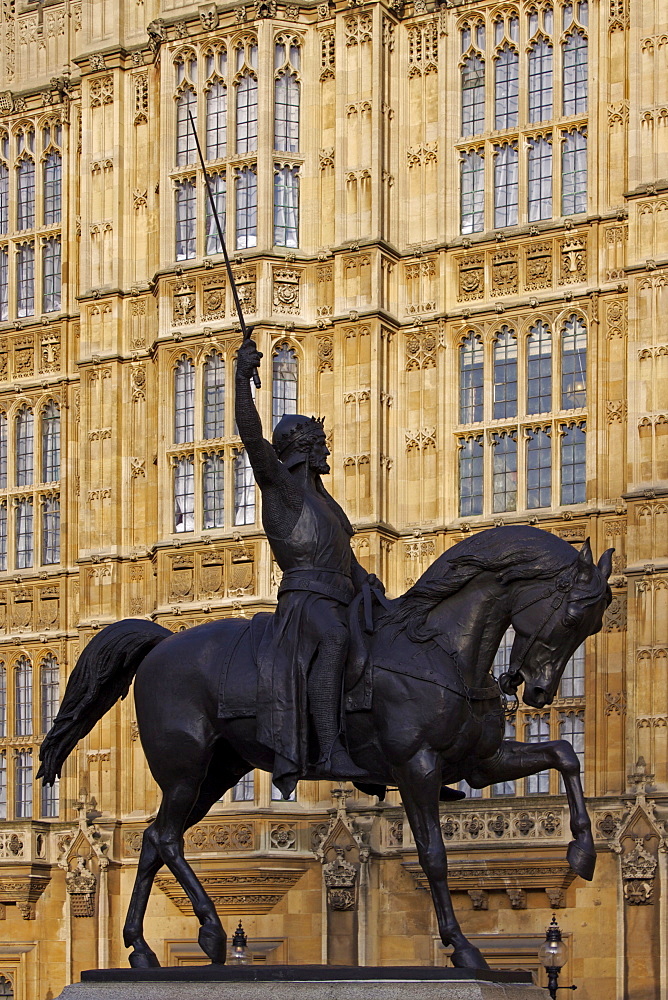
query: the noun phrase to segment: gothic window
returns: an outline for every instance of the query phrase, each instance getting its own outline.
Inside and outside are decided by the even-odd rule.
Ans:
[[[193,259],[196,255],[196,187],[194,178],[176,182],[175,189],[176,222],[175,233],[175,252],[176,260]]]
[[[561,406],[563,410],[578,408],[586,406],[587,362],[587,333],[583,322],[578,316],[571,315],[562,329],[561,344]]]
[[[174,467],[174,531],[178,533],[194,531],[194,472],[193,459],[189,457],[183,457],[176,460]]]
[[[15,421],[16,445],[15,455],[16,473],[16,485],[20,487],[33,484],[34,475],[34,423],[33,412],[29,407],[24,405],[18,412]]]
[[[0,157],[0,234],[7,234],[9,226],[9,169],[7,163]]]
[[[254,801],[255,797],[255,777],[254,770],[245,775],[233,786],[232,793],[232,801]]]
[[[42,296],[42,312],[47,313],[61,309],[61,239],[53,237],[42,241],[42,279],[43,283]]]
[[[214,351],[207,357],[204,366],[204,402],[203,425],[205,439],[214,439],[223,437],[225,432],[225,397],[226,379],[225,362],[220,352]]]
[[[222,454],[214,453],[203,455],[203,526],[205,530],[224,527],[224,460]]]
[[[587,138],[585,130],[576,130],[563,136],[562,149],[562,215],[565,216],[586,211],[587,205]]]
[[[580,776],[584,786],[584,768],[585,734],[584,711],[574,710],[560,713],[559,718],[559,734],[560,738],[568,741],[572,746],[580,763]],[[560,779],[561,790],[564,790],[563,779]]]
[[[257,246],[257,175],[254,167],[249,166],[241,168],[237,171],[236,184],[236,249],[244,249]]]
[[[33,243],[26,243],[19,246],[16,256],[17,269],[16,271],[17,313],[20,318],[34,315],[34,257],[35,253]]]
[[[32,818],[33,808],[33,769],[32,750],[18,752],[16,756],[15,791],[16,819]]]
[[[54,655],[48,655],[43,660],[41,666],[40,686],[41,692],[41,733],[46,734],[51,728],[59,707],[59,665]]]
[[[16,539],[16,567],[19,569],[32,567],[34,555],[33,512],[33,498],[22,498],[16,502],[15,517]]]
[[[493,409],[493,419],[508,418],[517,416],[517,340],[514,332],[504,325],[495,339],[493,351],[494,386]]]
[[[33,732],[33,682],[31,661],[25,656],[21,656],[17,662],[14,670],[15,690],[15,736],[31,736]]]
[[[8,252],[7,248],[0,248],[0,321],[6,321],[8,318],[9,296],[9,281]]]
[[[532,47],[529,53],[528,65],[529,99],[529,122],[541,122],[552,118],[553,110],[553,52],[552,45],[544,39],[539,39]]]
[[[279,38],[275,45],[274,144],[274,150],[295,153],[299,151],[300,83],[298,77],[300,65],[300,48],[295,39]]]
[[[584,697],[585,693],[585,646],[583,642],[568,660],[564,669],[561,680],[559,690],[559,697],[563,699],[568,699]]]
[[[461,172],[461,233],[465,234],[484,231],[484,156],[482,151],[473,151],[462,153],[460,166]]]
[[[506,43],[501,49],[495,60],[495,129],[517,128],[518,123],[519,95],[519,56],[513,47]]]
[[[482,435],[465,438],[460,441],[459,462],[459,515],[463,517],[482,513],[483,505],[483,439]]]
[[[174,371],[174,411],[175,415],[174,434],[174,442],[178,444],[194,441],[194,428],[195,408],[194,403],[195,381],[195,371],[192,361],[184,354],[179,360]]]
[[[224,236],[226,221],[226,178],[224,170],[209,174],[209,184],[221,228]],[[209,255],[223,252],[215,216],[207,193],[205,204],[205,230],[206,234],[205,253]]]
[[[43,211],[44,225],[58,225],[61,220],[61,186],[62,164],[61,154],[56,151],[51,151],[46,154],[43,163]]]
[[[273,358],[272,383],[272,410],[273,428],[277,425],[284,414],[297,414],[298,376],[298,359],[295,351],[286,344],[282,344],[274,353]]]
[[[491,793],[492,796],[514,796],[516,793],[516,783],[514,779],[492,784]],[[515,716],[511,717],[506,717],[504,729],[504,740],[509,740],[514,741],[516,738],[516,731]]]
[[[7,503],[4,499],[0,504],[0,571],[7,571],[8,540],[7,507]]]
[[[7,820],[7,765],[6,750],[0,751],[0,820]],[[8,996],[13,997],[13,993],[9,992]]]
[[[227,51],[223,48],[218,50],[210,50],[205,57],[207,80],[205,92],[206,96],[206,160],[213,160],[225,157],[227,153],[227,88],[225,82],[227,67]]]
[[[27,156],[21,159],[17,167],[17,227],[18,231],[33,229],[35,225],[35,162]]]
[[[252,469],[245,449],[235,449],[234,458],[234,525],[252,524],[255,522],[255,484]]]
[[[485,63],[477,54],[471,54],[464,59],[461,70],[461,133],[464,137],[478,134],[484,131],[485,117]]]
[[[483,417],[483,346],[480,336],[471,332],[463,341],[459,349],[460,367],[459,422],[463,424],[481,421]]]
[[[5,489],[8,483],[7,463],[8,457],[8,425],[7,414],[0,410],[0,488]]]
[[[526,507],[530,509],[549,507],[551,503],[551,485],[552,463],[551,437],[549,428],[537,428],[527,431],[526,464],[527,496]]]
[[[194,88],[190,85],[185,85],[176,98],[176,163],[178,167],[194,164],[197,160],[196,140],[194,131],[197,127],[197,98]],[[192,116],[193,124],[191,124],[190,116]]]
[[[552,218],[552,148],[551,141],[543,136],[528,141],[528,218],[530,222]]]
[[[42,472],[42,482],[47,483],[58,481],[60,477],[60,411],[58,405],[52,401],[44,407],[41,418]]]
[[[235,49],[236,61],[236,154],[248,153],[257,149],[258,129],[258,98],[257,63],[257,45],[254,41],[248,40]]]
[[[0,997],[9,998],[9,1000],[13,1000],[14,994],[11,982],[6,976],[0,974]]]
[[[41,814],[43,818],[57,818],[59,814],[59,779],[57,776],[53,785],[48,785],[41,782]]]
[[[552,346],[550,329],[541,321],[537,321],[531,329],[527,339],[527,414],[544,413],[550,411],[552,404]]]
[[[517,439],[514,430],[492,435],[493,453],[493,509],[494,513],[514,510],[517,506]]]
[[[499,228],[518,224],[518,157],[517,144],[508,143],[495,146],[494,163],[494,226]]]
[[[43,499],[42,520],[42,557],[41,561],[43,565],[52,565],[60,562],[60,503],[59,498],[47,497]]]
[[[550,740],[550,717],[549,713],[532,715],[527,718],[525,734],[525,743],[542,743]],[[549,794],[549,771],[545,770],[526,778],[526,794]]]
[[[7,674],[4,662],[0,660],[0,737],[6,737],[7,733]]]
[[[569,34],[563,44],[563,114],[566,116],[586,113],[588,104],[588,43],[583,31],[576,29]]]
[[[299,168],[276,164],[274,172],[274,245],[296,248],[299,244]]]
[[[586,498],[586,426],[584,422],[569,424],[560,425],[561,437],[561,504],[566,505],[584,502]]]

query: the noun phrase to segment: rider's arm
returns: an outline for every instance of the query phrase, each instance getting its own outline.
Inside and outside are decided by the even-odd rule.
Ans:
[[[235,379],[235,415],[238,431],[248,455],[256,481],[260,488],[276,484],[283,471],[279,460],[271,444],[263,437],[261,421],[253,399],[250,383],[262,357],[253,340],[249,339],[242,342],[237,355]]]

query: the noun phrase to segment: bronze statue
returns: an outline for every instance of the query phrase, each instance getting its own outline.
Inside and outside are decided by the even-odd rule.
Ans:
[[[574,871],[586,879],[593,878],[595,851],[574,749],[564,740],[530,745],[505,739],[502,693],[491,675],[494,656],[507,626],[515,629],[509,672],[498,682],[506,695],[522,689],[524,703],[540,709],[552,702],[568,659],[587,636],[599,631],[610,593],[611,549],[595,565],[588,540],[578,553],[563,539],[532,527],[508,526],[473,534],[441,556],[406,594],[388,603],[352,556],[348,520],[320,483],[327,456],[321,424],[296,417],[277,425],[274,451],[263,438],[248,386],[259,357],[251,343],[241,351],[237,381],[239,427],[263,494],[265,527],[284,576],[276,614],[214,621],[176,634],[151,621],[130,618],[104,628],[84,649],[69,679],[62,706],[40,752],[43,781],[53,783],[73,747],[135,682],[136,717],[148,764],[164,795],[156,819],[146,829],[123,936],[134,968],[149,968],[160,964],[143,936],[143,919],[153,880],[165,863],[191,899],[200,924],[199,943],[212,962],[225,962],[226,936],[214,906],[183,854],[183,831],[200,821],[223,794],[254,767],[277,773],[285,789],[299,775],[313,780],[327,773],[344,773],[366,788],[397,784],[415,837],[420,863],[429,881],[443,944],[452,945],[455,967],[487,968],[483,955],[465,938],[455,916],[447,884],[447,859],[439,822],[439,796],[443,784],[465,781],[477,788],[555,768],[562,774],[569,805],[573,838],[566,855]],[[346,673],[345,732],[348,754],[342,745],[338,686],[347,647],[353,646]],[[309,673],[327,686],[326,711],[309,682]],[[305,687],[309,686],[317,740],[310,739]],[[372,605],[369,583],[379,598]]]

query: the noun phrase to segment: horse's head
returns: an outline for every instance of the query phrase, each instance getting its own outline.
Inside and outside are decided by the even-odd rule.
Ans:
[[[551,580],[540,580],[518,587],[511,611],[511,621],[516,634],[511,653],[509,672],[501,677],[499,683],[505,694],[515,694],[520,684],[524,683],[523,701],[532,707],[542,708],[553,701],[566,663],[586,637],[600,631],[604,612],[612,597],[607,581],[611,571],[613,549],[609,549],[601,556],[598,565],[594,563],[588,538],[574,562]]]

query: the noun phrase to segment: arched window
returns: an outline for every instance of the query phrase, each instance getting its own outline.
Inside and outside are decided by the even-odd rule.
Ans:
[[[42,411],[42,432],[41,436],[42,450],[42,482],[46,483],[58,481],[60,477],[60,412],[57,403],[50,401]]]
[[[481,434],[460,440],[459,463],[459,516],[464,517],[483,513],[483,438]]]
[[[190,114],[192,116],[195,128],[197,128],[197,100],[195,92],[190,87],[186,87],[178,96],[176,102],[176,160],[177,166],[186,166],[196,162],[197,154],[195,136],[190,120]]]
[[[531,329],[527,339],[527,413],[532,414],[550,412],[552,405],[552,342],[550,329],[542,321],[538,321]]]
[[[226,156],[227,148],[227,88],[224,82],[218,78],[214,78],[209,85],[206,94],[206,160],[215,160]]]
[[[6,163],[0,162],[0,234],[5,234],[8,232],[9,218],[9,170]]]
[[[585,130],[577,130],[564,135],[562,143],[562,215],[566,216],[586,211],[587,207],[587,136]]]
[[[0,737],[7,737],[7,674],[4,662],[0,660]]]
[[[559,714],[559,738],[566,740],[572,745],[580,763],[580,778],[584,786],[584,764],[585,742],[585,734],[584,711],[570,711]],[[560,779],[561,790],[564,790],[563,779]]]
[[[499,333],[495,341],[493,353],[494,371],[494,388],[493,415],[494,419],[513,417],[517,415],[517,343],[515,333],[505,325]]]
[[[462,120],[461,131],[463,137],[478,134],[484,130],[485,118],[485,62],[478,56],[473,54],[464,59],[461,69],[461,116]]]
[[[43,211],[44,225],[58,225],[61,220],[61,192],[62,160],[61,154],[55,150],[46,154],[43,163]]]
[[[6,751],[1,749],[0,754],[0,820],[7,820],[7,764]]]
[[[15,513],[16,549],[15,553],[16,563],[16,568],[20,569],[32,567],[34,558],[34,521],[33,498],[29,497],[18,500],[16,504]]]
[[[584,697],[585,693],[585,644],[583,643],[576,650],[567,662],[563,672],[559,688],[559,697],[565,699]]]
[[[225,397],[226,379],[225,362],[220,352],[214,351],[207,357],[204,367],[204,392],[203,435],[205,439],[223,438],[225,431]]]
[[[41,561],[43,565],[52,565],[60,562],[60,500],[56,497],[43,497],[42,502],[42,556]]]
[[[527,490],[527,508],[531,509],[549,507],[551,503],[551,484],[552,464],[550,428],[538,428],[527,431],[526,468]]]
[[[542,38],[535,43],[529,53],[528,66],[529,100],[529,122],[535,122],[546,121],[552,117],[553,111],[553,49],[551,44]]]
[[[221,229],[225,236],[226,216],[226,176],[224,171],[209,173],[209,184]],[[207,193],[205,204],[205,254],[210,255],[222,252],[222,245],[215,216],[211,206],[210,200]]]
[[[175,415],[174,434],[174,441],[176,444],[194,441],[194,424],[195,410],[194,406],[195,372],[192,361],[184,354],[178,362],[174,374],[174,411]]]
[[[285,414],[297,414],[298,378],[298,361],[296,353],[288,344],[282,344],[275,352],[273,356],[272,383],[272,415],[274,428]]]
[[[254,166],[245,166],[236,171],[236,249],[244,249],[257,246],[257,174]]]
[[[16,415],[15,428],[16,437],[15,442],[16,481],[16,486],[32,485],[34,478],[34,426],[33,411],[27,406],[23,406]]]
[[[42,241],[42,311],[46,313],[60,310],[61,306],[61,237],[51,237]]]
[[[494,225],[498,228],[517,224],[519,195],[518,180],[518,151],[516,143],[505,143],[495,146],[494,156]]]
[[[20,244],[16,253],[16,280],[17,314],[19,318],[26,317],[34,315],[35,307],[35,291],[34,278],[35,250],[33,242]]]
[[[461,221],[461,233],[465,234],[484,231],[484,155],[482,151],[474,150],[461,154],[461,197],[460,201]]]
[[[17,662],[14,670],[15,690],[15,736],[28,736],[33,734],[33,698],[32,675],[32,663],[26,656],[22,656]]]
[[[8,319],[9,292],[9,256],[7,248],[0,248],[0,321],[4,321]]]
[[[526,743],[540,743],[550,741],[550,713],[530,716],[527,721],[525,739]],[[526,777],[526,794],[549,794],[549,770]]]
[[[7,516],[7,504],[4,499],[0,504],[0,571],[6,571],[7,567],[8,535]]]
[[[232,789],[232,801],[254,801],[255,795],[255,775],[253,770],[251,772],[243,776]]]
[[[19,231],[33,229],[35,225],[35,164],[33,160],[28,157],[21,159],[17,167],[17,228]]]
[[[5,489],[8,483],[7,461],[8,459],[8,425],[6,412],[0,410],[0,488]]]
[[[564,410],[582,407],[586,407],[587,369],[587,333],[583,321],[575,315],[571,315],[562,328],[561,345],[561,406]]]
[[[33,812],[33,763],[32,750],[17,753],[16,757],[15,788],[16,819],[32,818]]]
[[[14,993],[10,980],[5,976],[0,974],[0,997],[13,999]]]
[[[519,95],[519,57],[517,52],[507,44],[502,47],[495,61],[495,129],[517,128],[518,123]]]
[[[255,522],[255,484],[252,469],[245,449],[239,449],[235,451],[234,464],[234,525],[252,524]]]
[[[276,74],[274,86],[274,149],[278,151],[299,152],[300,84],[297,75],[300,65],[300,48],[294,39],[290,42],[280,38],[275,45],[275,66]]]
[[[481,421],[483,417],[483,349],[482,342],[479,336],[471,332],[462,343],[459,350],[460,366],[460,391],[459,422],[463,424]]]
[[[57,776],[52,786],[40,782],[41,786],[41,814],[43,818],[57,818],[59,814],[59,779]]]
[[[195,179],[188,179],[175,183],[175,254],[176,260],[193,259],[196,255],[196,184]]]
[[[561,439],[561,505],[567,505],[584,502],[586,498],[586,426],[584,422],[569,424],[560,425]]]
[[[240,78],[237,84],[236,105],[236,152],[240,154],[257,150],[258,126],[258,88],[256,76],[247,70]]]
[[[49,655],[42,661],[40,672],[41,718],[41,734],[47,734],[51,727],[59,708],[59,665],[54,655]]]
[[[299,241],[299,167],[281,166],[276,163],[274,173],[274,245],[297,248]]]
[[[528,153],[528,218],[530,222],[552,218],[552,146],[550,140],[544,136],[527,140]]]
[[[174,531],[178,533],[194,531],[194,469],[192,457],[182,457],[175,462],[174,469]]]
[[[493,453],[493,503],[492,508],[494,513],[515,510],[517,506],[517,439],[514,430],[492,435]]]
[[[563,45],[563,112],[564,116],[586,113],[588,104],[588,43],[583,31],[575,30],[567,38]]]
[[[204,454],[202,483],[203,491],[203,529],[224,528],[224,459],[221,453]]]

